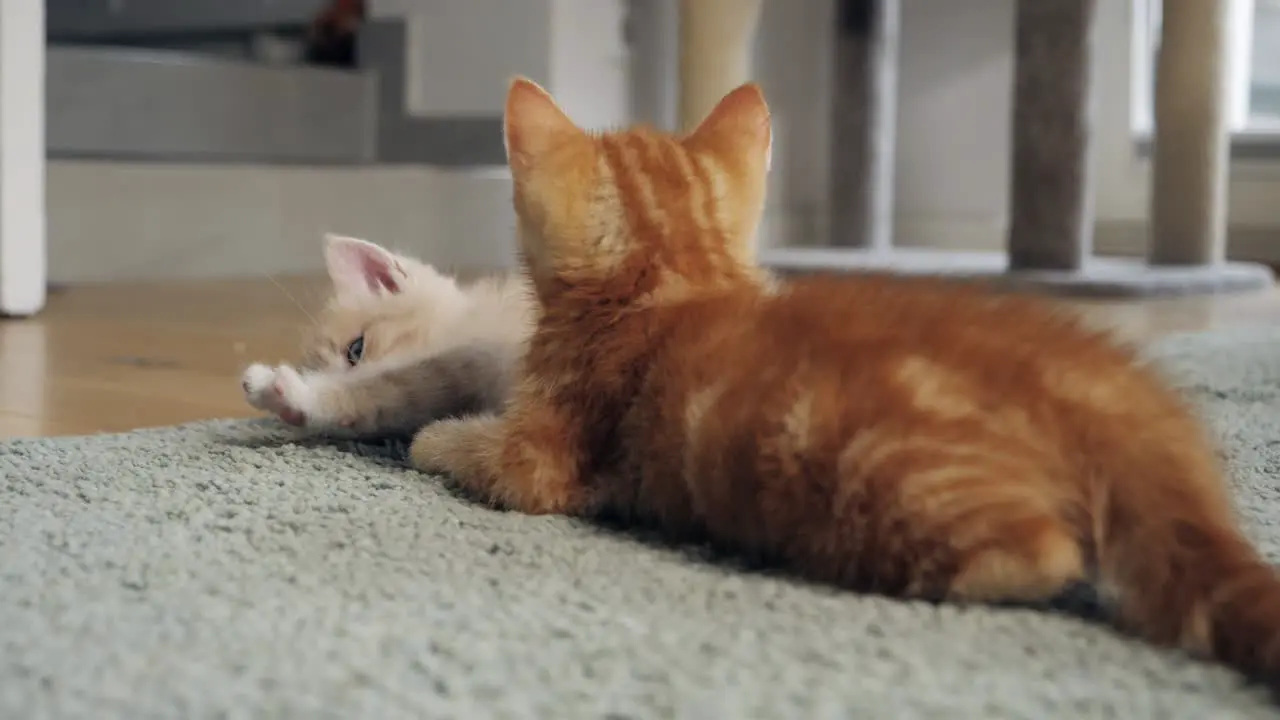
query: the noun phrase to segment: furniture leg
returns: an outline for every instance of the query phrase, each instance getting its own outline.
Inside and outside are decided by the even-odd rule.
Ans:
[[[1160,47],[1156,66],[1154,147],[1152,169],[1150,264],[1154,265],[1203,266],[1225,262],[1230,131],[1230,107],[1229,26],[1232,0],[1168,0],[1164,2]]]
[[[0,315],[28,316],[43,308],[46,297],[45,158],[45,100],[44,96],[45,46],[44,3],[40,0],[5,0],[0,6]]]
[[[1094,229],[1092,151],[1093,32],[1096,0],[1017,0],[1016,13],[1014,108],[1008,246],[1010,270],[1081,270],[1091,254]]]

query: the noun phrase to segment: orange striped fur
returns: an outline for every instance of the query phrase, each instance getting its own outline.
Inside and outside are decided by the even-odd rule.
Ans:
[[[770,141],[769,111],[757,87],[735,89],[687,138],[640,129],[592,135],[576,128],[544,90],[518,79],[508,93],[506,131],[523,260],[544,310],[528,350],[519,387],[503,415],[428,425],[410,450],[419,469],[442,472],[492,504],[528,513],[619,514],[659,525],[675,537],[705,537],[725,548],[780,563],[800,575],[857,590],[953,601],[1045,600],[1078,581],[1095,580],[1114,598],[1118,625],[1157,644],[1180,647],[1275,681],[1280,675],[1280,580],[1239,531],[1222,472],[1207,434],[1180,399],[1127,351],[1040,301],[935,281],[876,277],[814,278],[777,284],[754,265],[752,247],[762,210]]]

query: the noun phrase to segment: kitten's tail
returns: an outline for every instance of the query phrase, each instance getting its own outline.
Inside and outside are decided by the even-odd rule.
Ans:
[[[1118,591],[1118,621],[1124,628],[1155,643],[1180,647],[1198,656],[1222,662],[1280,692],[1280,577],[1242,534],[1227,505],[1204,491],[1206,485],[1193,482],[1182,485],[1157,481],[1148,485],[1121,483],[1113,487],[1107,508],[1102,508],[1095,531],[1100,578],[1105,589]]]

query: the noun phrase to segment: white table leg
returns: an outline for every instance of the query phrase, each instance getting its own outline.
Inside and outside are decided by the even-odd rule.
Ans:
[[[46,291],[45,124],[45,20],[43,0],[3,0],[0,4],[0,315],[24,316],[33,314],[44,308]]]

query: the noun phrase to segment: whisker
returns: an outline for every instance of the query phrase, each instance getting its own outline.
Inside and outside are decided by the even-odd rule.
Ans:
[[[314,325],[319,325],[318,321],[294,295],[290,293],[286,287],[276,279],[274,275],[258,271],[265,277],[273,283],[311,322]]]

